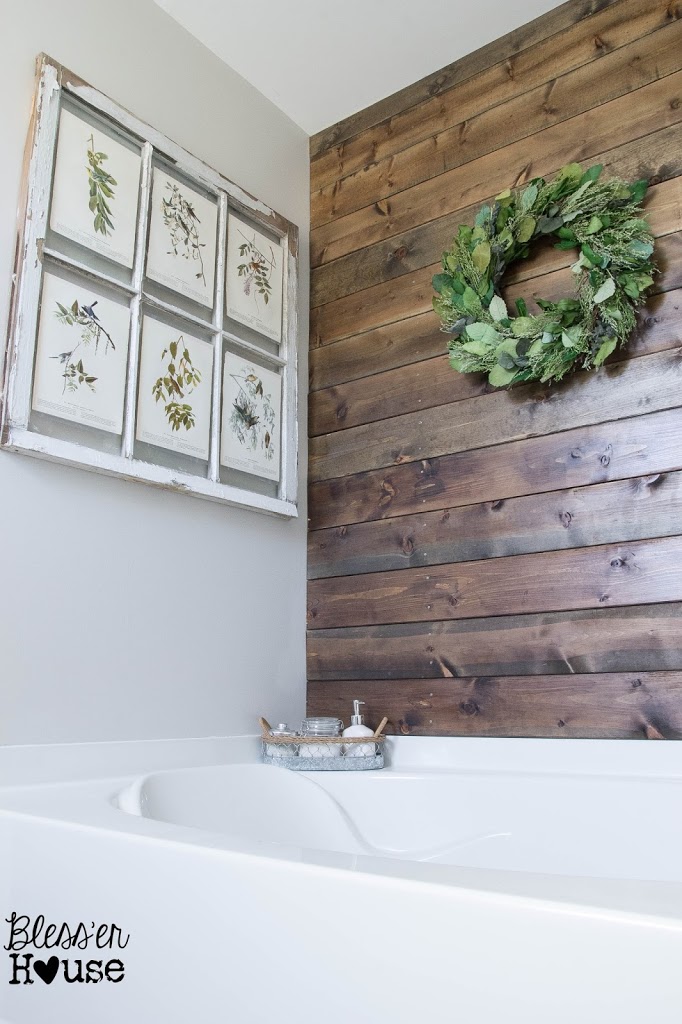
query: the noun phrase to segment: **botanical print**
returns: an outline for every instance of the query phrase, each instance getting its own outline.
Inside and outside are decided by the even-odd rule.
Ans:
[[[146,272],[149,278],[209,307],[213,304],[216,249],[217,205],[157,166],[153,173],[151,218]]]
[[[75,285],[49,273],[44,274],[32,403],[34,410],[88,425],[117,434],[122,431],[129,330],[129,308],[104,296],[83,283]]]
[[[89,186],[89,208],[94,217],[93,224],[94,230],[106,236],[112,234],[114,227],[110,203],[115,199],[115,189],[118,183],[114,177],[104,169],[103,164],[109,158],[106,153],[95,150],[94,133],[91,133],[87,153],[87,175]]]
[[[169,233],[172,255],[199,262],[194,276],[206,284],[202,254],[201,250],[207,245],[199,240],[200,219],[191,203],[176,184],[169,181],[166,185],[169,195],[162,199],[163,218]]]
[[[221,444],[221,464],[273,480],[279,480],[281,421],[281,378],[279,374],[231,353],[226,353],[223,378],[223,402]]]
[[[281,244],[272,241],[240,218],[231,214],[228,219],[228,234],[226,268],[227,313],[231,317],[279,343],[281,339],[283,267],[284,250]]]
[[[255,234],[250,238],[240,232],[244,240],[239,246],[240,257],[246,261],[237,265],[238,276],[243,279],[243,291],[245,296],[253,295],[256,305],[258,305],[258,297],[261,296],[264,303],[268,305],[272,288],[270,279],[277,266],[274,249],[271,243],[268,247],[269,252],[266,256],[256,245]]]
[[[62,393],[77,391],[81,385],[85,385],[95,392],[97,379],[84,368],[82,356],[75,362],[76,352],[93,344],[96,355],[98,351],[100,340],[103,335],[105,340],[104,349],[105,356],[110,348],[115,351],[115,344],[110,334],[100,321],[94,309],[99,300],[91,300],[90,304],[79,303],[76,298],[69,308],[57,301],[55,315],[58,321],[65,326],[78,328],[74,346],[69,350],[48,358],[58,360],[63,370],[64,385]]]
[[[145,315],[143,322],[138,399],[137,429],[136,434],[138,440],[180,452],[207,461],[209,452],[209,444],[213,358],[213,346],[209,343]]]
[[[191,404],[177,401],[191,394],[201,383],[201,373],[193,364],[189,349],[183,335],[179,335],[177,339],[170,342],[168,348],[164,348],[161,354],[161,360],[167,362],[152,388],[155,401],[163,400],[166,417],[172,430],[179,430],[182,425],[187,431],[195,426],[195,416]]]
[[[64,107],[60,113],[59,131],[50,214],[50,226],[52,230],[113,260],[130,268],[133,264],[141,162],[139,152],[129,148]]]

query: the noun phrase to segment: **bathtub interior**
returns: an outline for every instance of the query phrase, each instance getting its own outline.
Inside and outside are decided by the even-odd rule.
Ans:
[[[278,767],[255,764],[232,764],[224,766],[157,772],[140,779],[119,796],[120,809],[150,818],[256,843],[455,866],[592,877],[682,882],[682,816],[671,812],[682,796],[681,779],[544,773],[427,770],[407,771],[294,773]]]

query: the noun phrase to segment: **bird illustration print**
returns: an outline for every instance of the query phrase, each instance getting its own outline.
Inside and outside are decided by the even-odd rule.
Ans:
[[[95,393],[98,378],[86,370],[81,354],[76,360],[76,353],[93,345],[96,354],[103,337],[105,356],[110,350],[115,351],[116,347],[112,337],[100,320],[94,308],[98,304],[96,299],[87,304],[79,302],[77,298],[69,308],[57,301],[56,319],[65,326],[81,328],[76,335],[78,339],[72,348],[49,358],[58,361],[62,370],[63,384],[62,393],[75,392],[83,385]]]
[[[263,380],[252,367],[244,366],[241,374],[232,373],[230,376],[237,386],[237,397],[234,399],[230,421],[233,432],[241,444],[249,451],[261,450],[269,462],[273,459],[275,452],[273,440],[276,417],[272,402],[272,396],[264,390]]]

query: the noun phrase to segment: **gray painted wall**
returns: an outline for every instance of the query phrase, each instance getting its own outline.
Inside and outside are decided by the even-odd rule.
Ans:
[[[214,735],[254,732],[256,715],[264,713],[273,719],[300,717],[304,709],[305,549],[305,484],[301,473],[301,518],[289,522],[0,452],[0,743],[13,744]],[[7,28],[0,65],[0,324],[6,324],[23,148],[30,114],[35,56],[42,50],[301,226],[301,420],[305,424],[307,320],[308,149],[306,134],[149,0],[121,0],[108,5],[77,0],[0,0],[0,17]],[[180,541],[190,533],[196,548],[193,563],[166,565]]]

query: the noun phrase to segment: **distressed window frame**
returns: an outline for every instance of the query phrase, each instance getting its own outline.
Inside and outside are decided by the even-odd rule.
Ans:
[[[297,517],[298,468],[297,379],[298,230],[296,226],[108,98],[43,53],[37,60],[37,81],[23,170],[24,185],[19,210],[18,234],[5,359],[0,416],[0,448],[104,474],[147,483],[211,500],[287,518]],[[130,308],[130,330],[121,454],[109,453],[29,429],[41,286],[44,268],[52,266],[69,270],[126,298]],[[129,285],[45,243],[59,119],[64,94],[132,139],[142,151],[134,261]],[[214,358],[208,474],[205,478],[134,458],[140,338],[143,309],[168,314],[211,334]],[[179,171],[184,177],[215,198],[219,210],[214,305],[204,320],[145,291],[145,264],[153,163],[155,156]],[[282,377],[280,474],[276,498],[220,481],[220,447],[223,350],[225,343],[279,370]],[[242,215],[280,240],[286,257],[283,269],[282,335],[276,356],[225,326],[225,264],[228,210]]]

